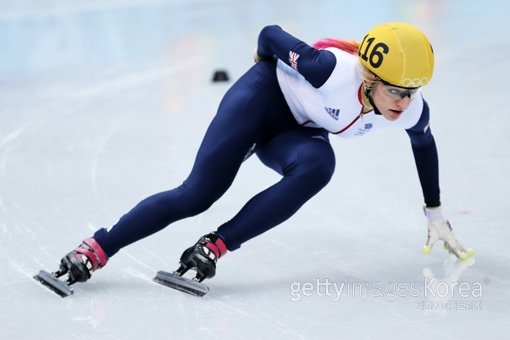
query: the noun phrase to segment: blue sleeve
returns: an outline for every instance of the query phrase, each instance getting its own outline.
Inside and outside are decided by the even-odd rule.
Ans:
[[[417,124],[410,129],[406,130],[410,138],[414,157],[426,206],[429,207],[436,207],[440,205],[440,192],[439,183],[438,156],[435,141],[430,129],[429,122],[429,108],[427,102],[423,99],[423,110],[420,118]]]
[[[336,65],[336,58],[332,52],[325,50],[319,50],[314,48],[286,32],[280,27],[276,25],[271,25],[263,28],[259,35],[258,42],[257,52],[260,57],[269,59],[275,57],[297,70],[309,82],[317,89],[325,83],[333,71]]]

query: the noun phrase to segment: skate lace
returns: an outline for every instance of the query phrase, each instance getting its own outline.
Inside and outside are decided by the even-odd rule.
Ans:
[[[216,263],[218,259],[222,256],[227,252],[227,248],[225,244],[221,238],[217,234],[212,233],[204,236],[199,240],[198,244],[202,254],[208,258]]]
[[[79,258],[80,262],[82,262],[86,267],[89,271],[93,271],[94,267],[93,263],[86,255],[82,254],[78,254],[77,258]]]
[[[201,248],[202,251],[204,255],[205,255],[216,263],[219,257],[219,250],[214,243],[210,242],[206,242],[208,243],[202,245]]]
[[[95,264],[99,264],[99,259],[92,249],[87,245],[83,242],[76,250],[76,257],[80,262],[84,264],[89,271],[93,271],[95,266]],[[95,256],[95,261],[89,257]]]
[[[94,271],[102,267],[101,259],[92,247],[84,242],[74,251],[78,254],[76,257],[84,264],[89,271]]]

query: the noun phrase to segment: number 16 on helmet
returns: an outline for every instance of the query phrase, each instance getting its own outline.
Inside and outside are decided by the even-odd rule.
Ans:
[[[372,28],[364,37],[359,49],[359,59],[361,64],[385,82],[397,86],[407,88],[416,88],[426,85],[431,79],[434,67],[434,56],[432,47],[428,39],[423,32],[416,27],[412,25],[404,23],[386,23]]]

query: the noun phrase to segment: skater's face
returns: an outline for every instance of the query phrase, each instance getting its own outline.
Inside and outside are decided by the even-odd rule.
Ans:
[[[387,120],[394,121],[398,119],[403,111],[407,109],[417,93],[417,90],[407,90],[386,84],[378,80],[375,86],[371,93],[374,104],[381,113]]]

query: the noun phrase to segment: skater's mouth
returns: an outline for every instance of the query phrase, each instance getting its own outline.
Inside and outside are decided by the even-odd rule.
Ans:
[[[395,120],[398,119],[403,111],[402,110],[392,109],[388,109],[386,118],[391,120]]]

